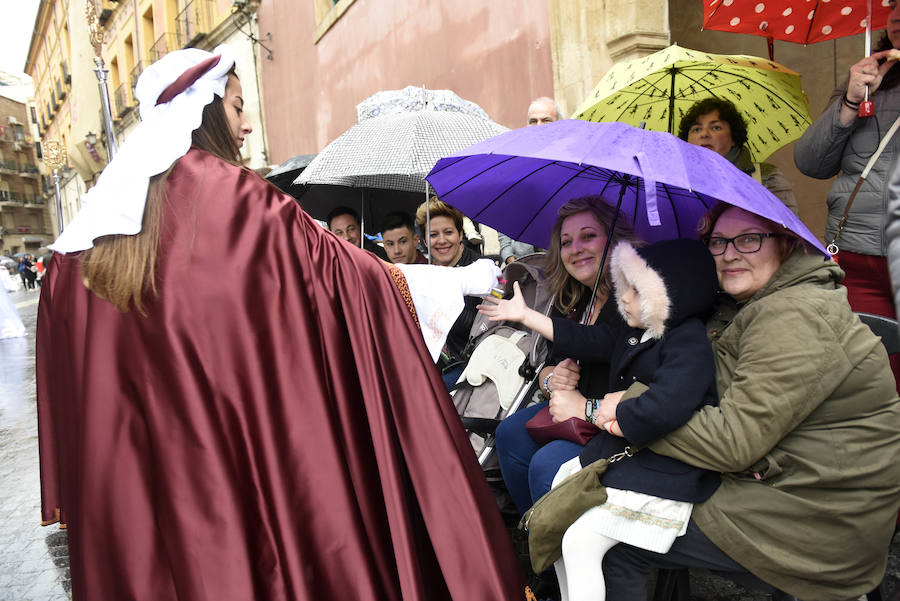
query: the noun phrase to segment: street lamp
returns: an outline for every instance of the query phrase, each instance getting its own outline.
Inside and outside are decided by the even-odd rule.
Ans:
[[[85,7],[85,12],[88,23],[90,41],[95,51],[94,61],[95,65],[94,71],[97,76],[102,105],[103,125],[106,133],[108,162],[111,162],[117,150],[112,120],[107,83],[108,70],[104,69],[104,62],[101,56],[102,45],[104,41],[104,31],[97,15],[94,0],[86,0]]]
[[[90,131],[86,134],[85,138],[88,144],[92,146],[96,146],[98,139],[97,141],[97,136]]]
[[[59,171],[66,162],[63,146],[58,140],[45,140],[44,145],[44,163],[52,170],[55,190],[58,228],[62,234],[63,224],[61,194],[59,185],[60,179]]]

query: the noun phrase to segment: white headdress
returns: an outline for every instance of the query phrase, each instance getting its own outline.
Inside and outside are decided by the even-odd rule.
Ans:
[[[224,97],[228,73],[234,65],[234,54],[224,43],[211,52],[193,48],[171,52],[142,72],[134,92],[140,103],[141,121],[128,137],[111,163],[105,168],[96,185],[82,197],[83,207],[50,248],[61,253],[74,252],[91,248],[96,237],[117,234],[133,235],[140,232],[150,178],[166,170],[189,150],[193,131],[201,125],[203,109],[217,96]]]

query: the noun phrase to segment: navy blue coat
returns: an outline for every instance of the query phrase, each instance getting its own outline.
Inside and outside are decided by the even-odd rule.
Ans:
[[[580,456],[582,466],[625,450],[625,445],[644,446],[685,424],[700,406],[717,404],[713,356],[702,319],[692,317],[667,330],[661,339],[639,342],[643,331],[623,325],[615,329],[605,325],[585,327],[566,319],[554,319],[554,351],[560,354],[588,361],[610,360],[610,391],[624,390],[636,380],[648,385],[649,389],[639,396],[620,403],[617,409],[618,424],[627,438],[616,437],[602,430],[586,445]],[[669,499],[696,503],[708,499],[720,484],[719,473],[692,467],[680,461],[657,454],[648,449],[641,449],[635,456],[610,465],[602,480],[606,486],[649,494]]]

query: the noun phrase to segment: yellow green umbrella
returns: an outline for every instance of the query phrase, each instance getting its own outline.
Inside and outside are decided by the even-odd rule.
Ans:
[[[808,101],[801,87],[799,74],[773,61],[747,55],[718,55],[688,49],[674,45],[642,58],[618,63],[602,78],[588,98],[577,109],[574,118],[602,122],[618,121],[637,126],[644,122],[646,129],[676,133],[682,116],[694,102],[710,97],[727,99],[734,103],[747,121],[748,131],[747,147],[755,161],[762,161],[782,146],[800,137],[811,121]]]

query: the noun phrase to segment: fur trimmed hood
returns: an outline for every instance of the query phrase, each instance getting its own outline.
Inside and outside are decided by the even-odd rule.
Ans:
[[[610,266],[618,309],[624,319],[625,313],[620,296],[620,290],[631,284],[640,296],[641,319],[650,335],[656,339],[661,338],[669,328],[692,316],[705,317],[711,310],[718,291],[718,282],[714,260],[705,245],[696,240],[686,239],[664,240],[648,246],[637,248],[626,242],[619,243],[612,252]]]

